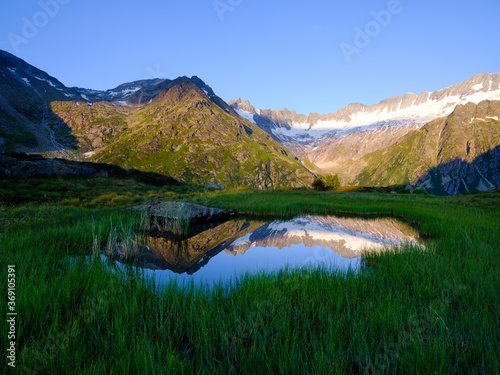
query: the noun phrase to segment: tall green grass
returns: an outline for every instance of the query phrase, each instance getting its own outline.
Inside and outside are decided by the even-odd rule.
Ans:
[[[191,212],[191,208],[187,205],[181,204],[169,207],[160,207],[153,211],[150,222],[146,223],[145,229],[149,230],[153,229],[161,233],[167,233],[178,237],[187,236],[189,229]],[[146,215],[148,213],[143,211]]]
[[[100,225],[101,243],[118,227],[133,228],[140,219],[129,211],[115,208],[76,208],[53,204],[28,204],[0,207],[0,266],[4,276],[8,264],[16,264],[18,321],[17,330],[17,371],[27,373],[83,373],[88,374],[131,373],[396,373],[500,373],[500,341],[500,280],[499,233],[500,219],[497,193],[444,198],[404,195],[308,193],[303,192],[238,192],[179,194],[176,198],[260,216],[291,216],[298,214],[362,213],[402,217],[428,236],[427,251],[410,246],[378,254],[367,254],[364,261],[370,266],[355,273],[341,274],[328,268],[277,271],[271,274],[245,275],[230,286],[219,285],[211,290],[186,289],[171,283],[160,295],[154,292],[155,286],[131,266],[120,272],[109,263],[90,257],[95,234]],[[2,344],[7,338],[7,328],[4,323],[0,328]],[[0,301],[6,301],[6,288],[1,288]],[[9,373],[5,358],[0,371]]]

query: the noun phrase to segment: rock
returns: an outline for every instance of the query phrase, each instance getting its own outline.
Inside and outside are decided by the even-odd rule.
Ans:
[[[105,177],[105,178],[109,177],[109,175],[107,171],[106,170],[102,170],[98,172],[97,175],[99,177]]]
[[[219,190],[223,190],[227,188],[223,185],[217,184],[205,183],[202,185],[208,188]]]
[[[188,220],[191,224],[196,223],[200,223],[214,221],[228,218],[236,214],[233,212],[184,202],[169,201],[165,202],[158,202],[154,201],[143,205],[132,207],[131,210],[142,211],[146,211],[152,216],[161,217],[165,219],[182,220]]]

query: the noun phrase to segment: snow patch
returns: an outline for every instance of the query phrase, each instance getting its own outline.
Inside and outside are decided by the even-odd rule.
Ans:
[[[90,152],[84,153],[83,156],[85,159],[90,157],[96,154],[96,151],[92,151]]]
[[[254,119],[254,115],[251,113],[247,111],[236,109],[235,108],[235,112],[237,112],[240,116],[253,123],[253,124],[257,124],[256,123]]]
[[[488,120],[492,120],[499,121],[499,117],[486,116],[486,118],[472,118],[470,121],[471,125],[474,121],[478,121],[485,122]]]
[[[472,88],[474,91],[478,91],[484,88],[484,84],[482,83],[478,84],[477,84],[472,87]]]
[[[121,95],[125,97],[128,96],[130,96],[135,93],[141,89],[141,87],[134,87],[136,88],[122,90],[120,91],[110,91],[109,94],[112,97],[120,96]]]
[[[141,88],[139,87],[138,87],[131,89],[123,90],[122,93],[124,95],[132,94],[140,90]]]
[[[55,88],[57,88],[57,86],[52,82],[51,81],[37,76],[33,76],[35,79],[46,82],[47,83],[51,86]]]

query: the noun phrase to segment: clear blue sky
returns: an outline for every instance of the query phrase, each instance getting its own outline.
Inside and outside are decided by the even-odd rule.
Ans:
[[[500,72],[500,0],[399,0],[399,6],[390,3],[398,0],[345,1],[323,0],[298,1],[288,0],[147,0],[139,1],[119,0],[23,0],[4,2],[0,6],[0,48],[16,55],[59,79],[66,85],[98,89],[113,88],[120,84],[154,75],[169,78],[197,75],[213,88],[217,94],[227,101],[241,97],[261,108],[281,109],[285,107],[306,114],[310,112],[331,113],[353,101],[371,105],[385,98],[410,92],[433,91],[462,81],[477,73]],[[371,11],[392,10],[391,19],[386,25],[377,28]],[[367,29],[372,36],[370,42],[355,40],[355,28]],[[349,64],[340,46],[343,42],[357,48]],[[66,4],[48,8],[41,5],[55,1]],[[36,31],[25,26],[25,20],[35,24]],[[12,43],[13,33],[22,38]],[[215,9],[214,4],[220,5],[219,14]]]

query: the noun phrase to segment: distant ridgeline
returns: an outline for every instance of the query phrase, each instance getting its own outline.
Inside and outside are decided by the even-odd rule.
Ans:
[[[40,153],[44,156],[113,164],[126,168],[167,175],[184,182],[222,184],[229,187],[245,186],[264,189],[270,188],[310,186],[317,174],[337,173],[346,184],[383,186],[404,183],[415,185],[437,194],[452,194],[477,190],[487,190],[500,185],[499,132],[500,102],[492,100],[500,98],[500,74],[479,74],[453,87],[432,93],[410,94],[385,100],[374,106],[352,104],[333,114],[304,116],[288,110],[279,111],[261,110],[242,100],[225,102],[199,78],[155,79],[127,83],[106,91],[67,87],[55,78],[6,52],[0,51],[0,152]]]

